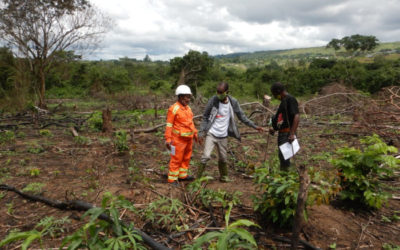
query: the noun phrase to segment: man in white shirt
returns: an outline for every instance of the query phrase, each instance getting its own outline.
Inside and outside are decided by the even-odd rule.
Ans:
[[[229,91],[229,85],[225,82],[221,82],[217,88],[217,94],[211,98],[206,106],[199,132],[200,140],[205,136],[205,143],[202,157],[201,158],[201,164],[198,170],[197,177],[200,178],[204,171],[207,163],[210,159],[214,146],[217,146],[218,156],[218,164],[220,175],[220,181],[225,182],[229,181],[227,166],[227,150],[228,136],[232,136],[240,141],[240,134],[234,119],[234,114],[245,124],[261,132],[264,130],[260,127],[256,126],[253,122],[248,119],[241,109],[238,101],[234,98],[228,95]]]

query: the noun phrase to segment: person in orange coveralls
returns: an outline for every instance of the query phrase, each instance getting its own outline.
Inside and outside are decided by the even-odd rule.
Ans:
[[[198,143],[198,138],[197,131],[193,122],[193,114],[190,107],[188,106],[192,94],[190,88],[186,85],[179,85],[176,90],[175,93],[178,98],[178,101],[169,107],[167,114],[167,120],[165,133],[166,145],[167,149],[171,152],[171,157],[169,165],[168,182],[174,185],[178,185],[178,180],[193,180],[193,176],[188,176],[188,170],[192,152],[193,139]]]

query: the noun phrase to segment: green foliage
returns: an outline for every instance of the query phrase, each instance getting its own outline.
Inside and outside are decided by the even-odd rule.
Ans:
[[[345,200],[349,200],[359,202],[370,208],[381,208],[386,201],[392,195],[384,191],[379,179],[393,176],[394,170],[399,167],[400,161],[389,154],[398,152],[395,147],[386,145],[377,135],[373,135],[360,140],[363,149],[357,149],[353,147],[348,147],[340,148],[337,152],[337,157],[330,161],[339,171],[342,190],[339,196]]]
[[[32,143],[34,144],[29,145],[27,149],[27,152],[30,153],[35,154],[39,154],[45,151],[45,149],[41,146],[36,143]]]
[[[101,131],[102,129],[103,123],[102,116],[102,112],[100,111],[96,111],[92,113],[90,117],[87,121],[87,124],[90,130],[95,131]]]
[[[220,205],[225,208],[230,204],[236,205],[241,204],[240,197],[242,194],[238,191],[233,192],[235,193],[230,193],[224,190],[219,190],[221,189],[215,190],[206,188],[207,182],[213,178],[211,177],[205,176],[197,179],[189,184],[188,187],[189,193],[193,196],[193,201],[199,200],[201,205],[205,207],[209,207],[212,205]]]
[[[299,186],[298,174],[295,172],[277,171],[279,162],[273,162],[273,165],[266,164],[263,166],[256,169],[254,176],[259,194],[252,197],[254,205],[254,210],[260,213],[269,221],[283,227],[291,225],[296,211]],[[311,206],[315,203],[320,204],[328,204],[331,199],[339,190],[335,180],[336,179],[330,180],[329,176],[326,176],[309,166],[309,175],[310,179],[314,185],[309,186],[307,200],[306,202],[305,217],[307,213],[307,207]]]
[[[39,176],[40,174],[40,169],[38,168],[30,168],[29,170],[30,176],[35,177]]]
[[[178,228],[181,223],[181,220],[185,220],[188,216],[184,213],[181,212],[185,210],[182,202],[176,199],[171,199],[162,197],[162,198],[152,202],[144,209],[139,212],[145,219],[147,221],[152,222],[153,228],[166,230],[169,232],[173,230]]]
[[[79,145],[87,145],[91,144],[91,139],[87,137],[83,136],[77,136],[75,137],[74,138],[74,142]]]
[[[47,129],[41,129],[40,131],[39,129],[39,133],[41,136],[48,137],[52,137],[53,135],[51,131]]]
[[[396,245],[388,243],[384,243],[382,246],[382,249],[385,250],[400,250],[400,246],[398,245]]]
[[[282,172],[271,175],[266,168],[260,168],[256,170],[255,177],[255,181],[258,186],[261,196],[253,196],[254,209],[267,217],[268,220],[274,223],[279,223],[280,227],[291,224],[294,217],[297,205],[297,198],[299,186],[297,173],[289,172]]]
[[[39,183],[36,182],[28,184],[25,188],[22,189],[23,192],[27,192],[35,194],[40,194],[42,192],[42,188],[46,185],[43,183]]]
[[[13,131],[5,130],[7,131],[1,131],[0,134],[0,145],[3,144],[10,143],[15,141],[15,135]]]
[[[122,196],[114,197],[111,193],[106,192],[102,200],[102,207],[95,207],[87,211],[83,216],[83,218],[89,217],[89,221],[74,233],[64,238],[62,242],[61,248],[65,246],[72,250],[81,248],[94,249],[146,249],[141,243],[142,239],[140,235],[137,234],[132,223],[127,225],[119,220],[119,216],[118,208],[125,208],[131,211],[135,211],[135,210],[131,203],[123,198]],[[107,215],[111,220],[110,222],[97,219],[103,214]]]
[[[125,152],[129,150],[128,137],[128,135],[126,131],[124,130],[119,130],[115,132],[114,137],[114,145],[118,152]]]
[[[349,36],[346,36],[341,39],[333,39],[328,43],[327,48],[335,48],[333,49],[338,50],[342,47],[343,47],[348,51],[353,52],[358,50],[363,51],[372,51],[378,44],[378,39],[374,36],[365,36],[357,34]]]
[[[36,225],[34,229],[26,232],[13,231],[8,234],[0,243],[0,248],[11,243],[19,241],[23,241],[20,248],[24,250],[28,249],[31,244],[35,241],[39,241],[41,248],[43,248],[42,242],[44,237],[48,235],[55,237],[64,232],[63,226],[67,223],[70,223],[69,219],[66,217],[57,220],[52,217],[45,217]]]
[[[208,249],[222,250],[235,249],[257,249],[257,244],[254,238],[249,231],[248,231],[242,227],[259,226],[253,222],[245,219],[238,220],[230,224],[229,223],[230,215],[233,205],[231,202],[227,211],[225,215],[225,229],[221,231],[215,231],[209,232],[202,236],[198,238],[192,246],[185,246],[184,249],[189,250],[189,249],[196,250],[203,249],[202,246],[208,244]]]
[[[190,50],[187,54],[182,57],[176,57],[170,60],[170,67],[171,73],[177,77],[178,82],[178,78],[184,81],[180,83],[183,83],[191,87],[192,93],[196,96],[196,89],[202,85],[204,80],[206,80],[210,71],[213,66],[214,62],[213,58],[209,56],[207,52],[201,52]]]

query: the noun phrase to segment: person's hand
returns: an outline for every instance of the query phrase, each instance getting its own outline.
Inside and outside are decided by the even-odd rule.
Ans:
[[[272,135],[276,134],[275,133],[275,130],[272,128],[269,129],[269,134]]]
[[[171,151],[171,142],[165,142],[165,145],[168,150]]]
[[[198,141],[196,142],[200,145],[203,145],[204,141],[204,138],[202,137],[198,137]]]
[[[264,129],[261,127],[256,127],[256,130],[261,133],[262,132],[264,132]]]
[[[290,134],[288,138],[289,142],[292,143],[296,138],[297,137],[293,134]]]

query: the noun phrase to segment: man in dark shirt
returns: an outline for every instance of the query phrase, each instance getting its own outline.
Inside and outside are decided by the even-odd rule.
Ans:
[[[296,132],[298,127],[299,121],[299,114],[298,103],[295,97],[291,96],[285,89],[282,83],[276,82],[271,87],[271,91],[273,96],[281,101],[278,109],[276,113],[272,119],[272,127],[269,132],[273,135],[275,131],[278,131],[278,147],[281,145],[287,142],[292,143],[296,137]],[[278,148],[279,155],[280,165],[281,170],[287,171],[290,165],[290,159],[285,160],[281,152]]]

